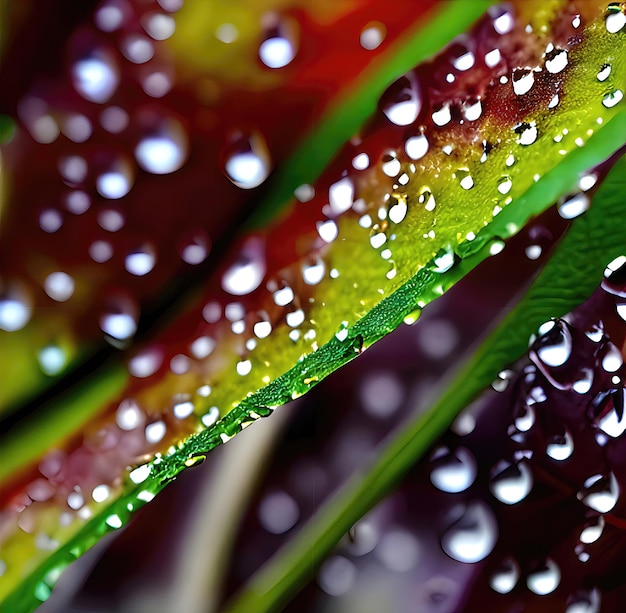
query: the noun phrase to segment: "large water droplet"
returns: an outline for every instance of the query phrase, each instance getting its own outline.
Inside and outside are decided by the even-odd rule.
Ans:
[[[551,559],[547,559],[544,565],[528,575],[527,580],[527,586],[532,592],[538,595],[546,595],[554,591],[558,586],[560,582],[561,576],[560,570],[556,563]]]
[[[224,272],[221,283],[224,290],[233,295],[242,296],[250,293],[259,287],[264,277],[266,269],[265,252],[263,240],[259,238],[250,238],[242,248],[236,262]]]
[[[481,561],[489,555],[497,542],[498,530],[496,521],[490,508],[481,501],[475,501],[468,505],[460,518],[453,523],[442,536],[441,543],[443,551],[453,559],[461,562],[472,563]]]
[[[495,466],[491,471],[490,488],[493,495],[503,503],[511,505],[516,504],[523,500],[528,495],[532,488],[533,483],[533,479],[531,471],[526,462],[521,462],[513,464],[503,461]]]
[[[430,476],[431,482],[439,489],[444,492],[453,493],[462,492],[471,486],[477,475],[476,462],[473,456],[467,449],[461,447],[453,451],[447,448],[440,448],[436,450],[431,459],[433,466]]]
[[[567,362],[571,355],[572,351],[572,338],[567,324],[561,320],[553,320],[540,327],[540,337],[535,341],[531,357],[537,356],[533,361],[541,368],[543,366],[554,368],[562,366]]]
[[[601,602],[601,593],[596,587],[590,591],[586,592],[579,592],[569,598],[565,613],[599,613]]]
[[[619,495],[619,486],[613,473],[611,472],[608,477],[598,474],[588,478],[584,483],[583,489],[577,495],[578,499],[587,506],[601,513],[609,512],[616,505]]]
[[[97,50],[74,63],[71,70],[73,85],[80,95],[87,100],[98,103],[104,103],[109,100],[119,85],[119,71],[111,54],[103,50]]]
[[[258,132],[246,137],[241,134],[235,136],[224,153],[223,160],[225,175],[237,186],[244,189],[252,189],[262,184],[267,178],[271,170],[271,158],[264,139]]]
[[[140,167],[153,174],[169,174],[181,168],[187,158],[188,150],[188,136],[183,126],[177,119],[168,118],[158,122],[152,129],[148,130],[145,136],[140,140],[135,149],[135,157]]]
[[[385,116],[394,124],[401,126],[409,125],[416,121],[422,107],[422,100],[420,87],[415,74],[409,73],[396,80],[385,92],[380,99],[380,107]]]

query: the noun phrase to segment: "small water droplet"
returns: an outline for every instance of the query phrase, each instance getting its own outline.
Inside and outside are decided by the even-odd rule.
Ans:
[[[127,195],[133,186],[134,178],[134,173],[131,165],[126,159],[120,159],[113,162],[106,171],[99,174],[96,180],[96,189],[101,196],[108,199],[119,199]]]
[[[608,33],[614,34],[619,32],[623,29],[626,24],[626,14],[620,10],[614,12],[610,12],[607,16],[605,22],[605,26]]]
[[[176,27],[175,21],[171,16],[161,13],[151,13],[143,16],[141,20],[143,26],[147,33],[155,40],[165,40],[173,35]]]
[[[232,137],[229,145],[225,150],[223,154],[224,173],[234,184],[243,189],[252,189],[262,184],[267,178],[271,170],[271,158],[265,140],[257,131],[248,136],[239,133]]]
[[[346,177],[332,184],[329,189],[329,202],[332,213],[338,215],[350,209],[352,206],[354,199],[354,186],[351,180]]]
[[[620,350],[612,343],[608,343],[605,349],[601,364],[603,369],[604,370],[609,373],[617,372],[623,366],[623,358]]]
[[[66,301],[73,295],[75,287],[74,279],[66,273],[60,271],[49,274],[44,281],[44,289],[47,295],[54,300],[60,302]]]
[[[386,27],[381,22],[371,22],[366,25],[361,32],[360,37],[360,45],[367,50],[372,50],[376,49],[381,45],[385,38],[387,33]]]
[[[114,340],[121,341],[126,341],[135,334],[137,327],[138,309],[133,299],[123,296],[112,296],[107,299],[104,311],[99,319],[99,326],[103,332]]]
[[[116,414],[116,422],[119,428],[125,431],[131,431],[143,425],[144,419],[144,415],[136,401],[132,399],[124,399],[118,407]]]
[[[507,594],[513,590],[520,576],[520,570],[516,561],[511,558],[506,558],[495,572],[491,576],[489,580],[490,587],[496,592],[502,594]]]
[[[601,597],[601,593],[596,587],[590,591],[576,593],[568,599],[567,607],[565,613],[600,613]]]
[[[187,134],[181,122],[173,118],[157,119],[150,114],[150,118],[144,117],[141,121],[152,124],[150,128],[145,130],[145,134],[135,148],[134,154],[139,166],[149,173],[156,174],[168,174],[174,172],[182,167],[188,155],[188,139]]]
[[[223,289],[232,295],[241,296],[246,295],[257,289],[263,280],[266,271],[265,250],[263,240],[259,238],[250,238],[242,248],[236,262],[223,273],[221,284]]]
[[[394,82],[385,92],[381,97],[379,104],[382,111],[389,121],[394,124],[400,126],[406,126],[415,122],[422,108],[422,100],[421,89],[416,77],[413,73],[407,73]]]
[[[538,135],[538,131],[536,125],[533,123],[521,123],[513,129],[518,134],[518,138],[517,142],[524,146],[528,146],[534,143],[537,139]]]
[[[565,50],[558,50],[554,49],[550,54],[547,54],[545,64],[547,71],[553,74],[556,74],[564,70],[568,63],[568,52]]]
[[[439,273],[444,273],[450,270],[454,266],[456,262],[456,258],[453,249],[449,246],[444,249],[440,251],[434,259],[434,264],[433,271]]]
[[[119,85],[119,70],[111,54],[103,50],[95,50],[86,57],[75,62],[71,70],[73,84],[78,93],[84,98],[89,101],[102,104],[110,99]]]
[[[572,351],[572,340],[571,333],[567,324],[562,320],[552,320],[540,328],[540,335],[534,343],[531,353],[531,359],[541,368],[545,366],[552,368],[557,368],[564,365],[570,358]]]
[[[618,89],[605,95],[602,100],[602,104],[607,108],[611,108],[615,106],[622,101],[623,97],[623,91]]]
[[[606,513],[613,509],[617,502],[620,490],[616,479],[612,471],[608,477],[600,474],[595,475],[586,479],[582,490],[578,492],[577,497],[582,503],[600,513]]]
[[[144,276],[150,272],[154,268],[156,261],[156,253],[153,247],[149,244],[145,244],[128,254],[125,259],[125,267],[128,272],[136,276]]]
[[[474,501],[467,505],[462,514],[445,532],[441,538],[441,546],[444,552],[453,559],[460,562],[471,563],[479,562],[489,555],[497,542],[498,526],[491,510],[487,505],[480,501]]]
[[[580,537],[580,541],[586,544],[590,544],[598,540],[601,536],[605,525],[605,521],[603,516],[599,516],[595,522],[588,525],[581,531]]]
[[[451,111],[449,103],[444,103],[439,110],[433,111],[432,116],[433,121],[437,126],[442,127],[450,122],[452,118]]]
[[[573,440],[568,430],[562,435],[553,436],[550,443],[547,445],[546,452],[548,456],[555,460],[560,461],[567,459],[572,455],[574,448]]]
[[[543,565],[527,576],[527,585],[530,591],[540,596],[549,594],[557,588],[561,579],[561,573],[557,564],[551,559],[547,559]]]
[[[490,489],[492,493],[497,499],[506,504],[511,505],[516,504],[523,500],[531,491],[533,483],[533,479],[531,471],[526,462],[512,463],[501,461],[491,470]]]
[[[535,80],[535,76],[533,70],[527,71],[516,70],[513,74],[512,84],[515,94],[519,96],[526,94],[533,87]]]
[[[598,71],[597,77],[598,81],[604,82],[610,76],[612,68],[610,64],[604,64],[599,72]]]
[[[58,374],[63,370],[67,363],[67,356],[65,352],[61,347],[54,345],[48,345],[39,351],[38,356],[38,361],[41,369],[47,376],[54,376]]]
[[[559,215],[565,219],[574,219],[587,211],[590,205],[590,200],[588,196],[582,192],[566,199],[559,205],[558,209]]]
[[[411,159],[416,160],[420,159],[425,156],[429,148],[429,143],[427,137],[423,134],[422,134],[408,138],[405,144],[405,149],[406,153]]]
[[[467,51],[462,55],[458,57],[453,60],[453,64],[454,68],[460,71],[466,71],[473,67],[475,63],[475,56],[471,51]]]
[[[470,487],[474,481],[477,473],[476,462],[472,454],[467,449],[460,447],[452,451],[450,449],[442,447],[435,451],[431,457],[431,461],[433,468],[430,474],[430,479],[433,485],[443,492],[456,493],[464,491]]]
[[[259,47],[259,57],[264,65],[272,69],[279,69],[284,67],[291,63],[297,54],[298,41],[297,30],[297,25],[290,20],[283,19],[274,14],[266,14],[263,19],[266,30],[264,38]]]

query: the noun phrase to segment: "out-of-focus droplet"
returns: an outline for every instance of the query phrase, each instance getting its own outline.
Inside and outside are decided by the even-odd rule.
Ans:
[[[106,50],[95,50],[85,57],[78,60],[71,67],[72,82],[75,88],[82,97],[89,101],[102,104],[108,101],[113,95],[119,84],[119,70],[113,56]]]
[[[137,328],[138,308],[134,300],[127,296],[121,295],[110,296],[106,299],[104,308],[99,320],[99,324],[102,331],[114,341],[126,341],[132,337],[135,333]]]
[[[188,138],[187,133],[181,122],[171,117],[158,119],[152,116],[147,122],[151,124],[135,148],[135,157],[140,167],[151,174],[169,174],[181,168],[188,157]]]
[[[360,36],[360,45],[367,50],[373,50],[378,48],[385,39],[387,31],[385,25],[379,22],[370,22],[362,29]]]
[[[257,289],[263,280],[266,270],[265,249],[263,240],[257,237],[253,237],[246,242],[241,249],[239,256],[236,262],[223,273],[221,284],[223,289],[232,295],[241,296],[248,294]]]
[[[239,133],[234,136],[222,154],[222,162],[225,174],[234,184],[243,189],[252,189],[262,184],[267,178],[271,170],[271,158],[264,139],[259,133],[255,132],[247,136]]]
[[[10,332],[20,330],[27,324],[31,317],[32,313],[31,299],[25,288],[22,288],[19,283],[4,285],[0,279],[0,329]]]
[[[519,565],[511,558],[506,558],[500,566],[491,576],[489,580],[489,584],[492,589],[498,593],[502,594],[506,594],[512,591],[519,580],[520,574]]]
[[[527,585],[530,591],[540,596],[549,594],[557,588],[561,579],[561,573],[559,568],[553,560],[547,558],[546,563],[528,575],[527,580]]]
[[[298,40],[297,25],[291,20],[283,19],[275,15],[272,14],[265,16],[266,26],[266,31],[265,36],[259,47],[259,57],[264,65],[272,69],[279,69],[284,67],[291,63],[297,54],[298,46]]]
[[[489,555],[497,542],[498,532],[498,526],[491,510],[487,505],[480,501],[471,502],[463,511],[463,514],[445,531],[441,538],[441,544],[443,551],[453,559],[461,562],[472,563],[479,562]]]
[[[607,513],[616,505],[619,497],[620,491],[619,485],[612,471],[608,477],[600,474],[590,477],[585,481],[582,489],[578,492],[577,497],[582,503],[600,513]]]
[[[470,487],[476,478],[477,471],[476,462],[472,454],[466,449],[461,447],[452,451],[446,448],[441,448],[435,451],[430,460],[433,468],[430,474],[430,479],[434,486],[443,492],[454,493],[462,492]]]

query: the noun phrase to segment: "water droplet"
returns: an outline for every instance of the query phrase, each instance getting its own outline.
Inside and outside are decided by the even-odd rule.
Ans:
[[[590,199],[585,193],[579,193],[563,201],[559,206],[558,211],[560,216],[565,219],[572,219],[577,217],[587,211],[590,205]]]
[[[233,137],[224,154],[224,168],[226,176],[237,186],[244,189],[253,189],[262,184],[267,178],[271,170],[271,158],[265,141],[259,133],[255,132],[249,136],[238,134]]]
[[[450,526],[442,536],[441,545],[444,552],[453,559],[460,562],[473,563],[481,561],[489,555],[497,542],[498,530],[496,521],[490,508],[481,501],[475,501],[466,506],[461,517]]]
[[[603,370],[609,373],[617,372],[623,366],[623,358],[620,350],[612,343],[608,343],[601,361]]]
[[[119,404],[116,414],[116,422],[119,428],[125,431],[131,431],[143,425],[144,420],[144,416],[136,401],[132,399],[125,399]]]
[[[547,445],[546,452],[548,456],[557,461],[562,461],[568,458],[572,455],[574,447],[572,438],[569,432],[566,429],[565,434],[552,437],[551,442]]]
[[[130,273],[137,276],[143,276],[149,273],[154,268],[156,261],[156,253],[152,245],[146,244],[127,255],[125,259],[125,268]]]
[[[114,296],[107,299],[107,304],[99,320],[99,325],[102,331],[112,339],[120,341],[126,341],[136,333],[137,325],[138,309],[134,301],[127,297],[121,296]]]
[[[620,10],[608,14],[605,21],[605,26],[608,33],[614,34],[619,32],[623,29],[626,24],[626,14]]]
[[[522,405],[522,413],[515,418],[514,424],[517,430],[521,432],[528,432],[535,422],[535,413],[534,409],[526,404]]]
[[[497,188],[498,192],[504,195],[508,194],[512,187],[512,178],[508,175],[503,175],[498,181]]]
[[[322,240],[327,243],[331,243],[337,238],[338,234],[338,227],[336,223],[332,220],[328,220],[324,222],[317,222],[316,226],[319,235]]]
[[[47,295],[54,300],[61,302],[67,301],[73,294],[75,286],[73,278],[65,272],[53,272],[47,276],[44,282],[44,289]]]
[[[596,587],[592,590],[587,592],[579,592],[569,598],[565,613],[600,613],[601,597],[601,593]]]
[[[372,50],[376,49],[381,45],[385,38],[387,33],[386,28],[381,22],[371,22],[366,25],[361,32],[360,37],[360,45],[367,50]]]
[[[464,173],[468,171],[463,172],[459,171],[460,172],[457,172],[458,177],[461,173],[466,175],[462,177],[460,181],[460,185],[463,189],[468,190],[472,189],[474,186],[474,181],[471,175],[470,174],[466,174]]]
[[[268,337],[271,333],[272,329],[272,324],[268,321],[261,321],[254,324],[253,329],[255,335],[260,339]]]
[[[380,99],[380,108],[389,121],[394,124],[400,126],[406,126],[415,122],[422,108],[422,103],[421,90],[416,77],[413,73],[407,73],[394,82],[385,92]]]
[[[152,13],[143,16],[141,20],[143,26],[147,33],[155,40],[165,40],[173,35],[176,25],[175,21],[171,16],[160,13]]]
[[[275,15],[266,16],[268,29],[264,39],[259,48],[259,56],[264,65],[272,69],[279,69],[284,67],[291,63],[295,57],[297,52],[297,38],[295,25],[291,21],[283,20],[279,20]]]
[[[400,199],[402,200],[397,200],[395,204],[390,207],[388,215],[390,220],[394,223],[398,224],[402,222],[406,216],[408,211],[408,209],[405,199]]]
[[[160,442],[164,438],[167,429],[165,423],[160,420],[149,424],[145,428],[145,433],[146,441],[151,444],[155,444]]]
[[[598,474],[588,478],[584,483],[583,489],[576,496],[582,503],[600,513],[607,513],[616,505],[619,495],[620,489],[614,474],[611,472],[608,477]]]
[[[196,231],[187,236],[181,243],[180,252],[181,259],[188,264],[193,265],[201,264],[208,256],[210,249],[210,240],[204,231]]]
[[[475,55],[470,51],[468,51],[456,59],[453,60],[453,65],[457,70],[462,71],[466,71],[473,67],[475,63]]]
[[[485,54],[485,63],[487,67],[492,68],[496,66],[501,60],[501,54],[500,50],[496,48],[489,52]]]
[[[89,101],[102,104],[110,99],[119,85],[119,71],[111,54],[103,50],[96,50],[83,59],[74,63],[71,70],[73,84],[78,93],[84,98]]]
[[[450,122],[452,117],[449,103],[444,103],[439,110],[433,111],[432,115],[432,119],[435,124],[440,127],[445,125]]]
[[[394,572],[406,572],[414,568],[418,559],[419,551],[417,539],[409,531],[401,529],[391,529],[383,535],[375,551],[376,555],[385,566],[390,570]]]
[[[152,43],[149,39],[142,35],[134,33],[127,36],[121,41],[121,50],[124,56],[130,61],[136,64],[142,64],[150,60],[154,55],[154,47]]]
[[[491,492],[497,499],[506,504],[511,505],[516,504],[523,500],[531,491],[533,483],[533,479],[531,471],[526,462],[512,463],[501,461],[491,470],[490,488]]]
[[[240,296],[246,295],[257,289],[263,280],[266,271],[265,252],[265,247],[262,239],[258,238],[250,238],[242,248],[236,263],[226,270],[222,277],[221,285],[224,290],[233,295]]]
[[[605,521],[603,516],[598,516],[597,520],[584,528],[581,532],[580,537],[580,541],[586,544],[590,544],[598,540],[602,534],[605,525]]]
[[[204,426],[208,428],[215,424],[218,420],[220,416],[220,410],[214,406],[209,409],[209,412],[202,416],[201,420]]]
[[[322,565],[317,576],[317,580],[322,590],[332,596],[340,596],[350,591],[353,586],[356,579],[357,570],[355,565],[349,560],[342,556],[335,555],[327,559]]]
[[[607,108],[611,108],[615,106],[622,101],[623,97],[623,92],[619,89],[616,90],[605,95],[602,100],[602,104]]]
[[[612,69],[611,65],[607,64],[604,64],[599,72],[598,71],[597,77],[598,81],[604,82],[610,75]]]
[[[329,189],[329,201],[331,210],[333,214],[338,215],[350,209],[352,206],[354,198],[354,186],[351,180],[346,177],[331,185]]]
[[[141,168],[152,174],[168,174],[174,172],[182,167],[188,155],[188,136],[183,126],[177,119],[169,118],[158,121],[151,118],[150,122],[154,124],[137,145],[134,152],[136,160]]]
[[[507,34],[509,32],[513,29],[514,22],[512,13],[510,11],[506,10],[494,19],[493,25],[496,32],[501,35]],[[499,7],[495,7],[495,9],[499,9]]]
[[[540,327],[540,335],[535,342],[531,354],[531,359],[540,367],[545,366],[554,368],[562,366],[569,360],[572,352],[572,339],[570,330],[566,323],[561,320],[553,320]]]
[[[273,534],[283,534],[295,526],[300,516],[300,511],[297,502],[290,495],[285,492],[276,492],[266,495],[259,505],[258,514],[259,521],[265,530]]]
[[[99,175],[96,179],[96,189],[101,196],[108,199],[119,199],[125,196],[129,192],[132,187],[134,179],[134,174],[132,166],[124,158],[112,163],[109,169]]]
[[[429,148],[429,144],[428,140],[424,134],[408,138],[405,144],[405,149],[406,153],[411,159],[416,160],[420,159],[425,156]]]
[[[516,70],[513,74],[512,84],[515,94],[519,96],[526,94],[533,87],[535,80],[534,71],[524,71]]]
[[[103,110],[100,116],[100,121],[103,128],[109,132],[116,134],[122,132],[128,125],[129,121],[129,117],[126,111],[119,107],[115,106],[109,106]]]
[[[305,284],[310,285],[318,285],[324,278],[326,269],[323,260],[317,259],[315,263],[311,264],[302,263],[302,274]]]
[[[47,209],[42,211],[39,218],[39,223],[40,227],[44,232],[53,233],[57,231],[62,227],[63,219],[59,211],[52,209]]]
[[[152,347],[144,350],[131,358],[128,365],[128,368],[131,375],[138,378],[145,378],[154,374],[160,367],[163,361],[163,351],[156,347]]]
[[[598,420],[597,425],[604,433],[614,438],[620,437],[626,429],[626,415],[623,409],[623,400],[620,402],[613,397],[613,401],[609,405],[611,408],[605,415]],[[614,394],[621,394],[626,397],[626,390],[622,388],[622,391],[617,390]]]
[[[352,163],[353,167],[357,170],[364,170],[368,168],[370,163],[369,157],[367,153],[360,153],[353,158]]]
[[[433,271],[439,273],[444,273],[448,271],[455,265],[456,261],[455,254],[451,247],[448,246],[440,251],[434,259],[434,264]]]
[[[549,594],[557,588],[560,582],[561,578],[560,570],[556,563],[551,559],[547,559],[543,565],[527,576],[527,585],[530,591],[540,596]]]
[[[546,56],[546,60],[545,64],[547,71],[553,74],[556,74],[564,70],[568,63],[568,52],[565,50],[555,50],[548,56]]]
[[[184,400],[174,404],[173,409],[174,416],[178,419],[185,419],[193,414],[195,408],[193,402],[188,400]]]
[[[38,352],[38,361],[41,369],[47,376],[54,376],[58,374],[63,370],[67,363],[67,356],[65,352],[61,347],[54,345],[48,345]]]
[[[452,451],[448,448],[442,447],[435,451],[430,460],[434,467],[430,475],[430,479],[434,486],[443,492],[456,493],[464,491],[470,487],[474,481],[477,473],[476,462],[473,456],[467,449],[460,447]]]
[[[538,131],[536,125],[533,123],[530,124],[526,123],[521,123],[513,130],[518,134],[518,138],[517,142],[524,146],[528,146],[534,143],[537,139],[538,135]]]
[[[498,569],[492,574],[489,580],[490,587],[496,592],[502,594],[507,594],[513,590],[520,576],[520,570],[518,564],[511,558],[507,558],[502,563]]]
[[[480,100],[479,100],[474,103],[465,107],[464,112],[464,116],[466,120],[471,121],[475,121],[479,119],[482,113],[482,104]]]

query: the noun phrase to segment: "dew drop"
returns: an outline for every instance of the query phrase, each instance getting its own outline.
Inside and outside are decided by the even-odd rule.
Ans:
[[[100,50],[92,52],[89,56],[74,63],[71,70],[73,84],[78,93],[84,98],[89,101],[102,104],[110,99],[119,85],[119,71],[111,55],[107,51]]]
[[[499,568],[492,574],[489,580],[490,587],[496,592],[500,594],[507,594],[513,590],[520,576],[520,570],[518,564],[512,558],[506,558]]]
[[[380,108],[389,121],[394,124],[400,126],[406,126],[415,122],[422,108],[422,99],[420,86],[415,75],[411,73],[408,73],[394,82],[385,92],[380,99]]]
[[[141,168],[150,173],[159,175],[172,173],[181,168],[188,156],[188,138],[185,130],[180,122],[171,117],[161,121],[144,136],[137,145],[134,152],[137,162]]]
[[[121,41],[121,50],[124,56],[130,61],[136,64],[143,64],[150,60],[154,55],[154,47],[151,41],[143,35],[137,34],[130,34]]]
[[[473,456],[467,449],[460,447],[453,451],[447,448],[442,447],[434,452],[431,461],[433,468],[430,474],[430,479],[433,485],[443,492],[456,493],[464,491],[470,487],[474,481],[477,473],[476,462]]]
[[[183,261],[190,265],[197,265],[205,261],[208,256],[210,249],[210,240],[204,231],[197,231],[186,237],[182,242],[180,249],[180,256]]]
[[[592,591],[586,592],[578,593],[569,598],[565,613],[600,613],[601,597],[600,591],[595,587]]]
[[[516,504],[523,500],[531,491],[533,483],[533,476],[526,462],[522,462],[511,464],[502,460],[491,470],[490,489],[492,493],[497,499],[506,504],[511,505]]]
[[[367,50],[376,50],[382,43],[386,36],[386,28],[381,22],[371,22],[364,27],[360,35],[360,45]]]
[[[432,120],[437,126],[441,127],[449,123],[452,119],[450,107],[449,103],[444,103],[441,108],[436,111],[433,111],[432,116]]]
[[[604,433],[613,438],[617,438],[621,436],[626,429],[626,415],[623,409],[623,401],[620,407],[615,405],[619,404],[614,402],[610,411],[598,420],[597,425]],[[622,390],[622,394],[626,395],[626,391]],[[615,393],[620,393],[619,391]]]
[[[555,460],[560,461],[568,459],[572,454],[574,449],[573,440],[569,432],[565,431],[564,435],[552,437],[551,442],[547,445],[546,452],[548,456]]]
[[[605,95],[602,100],[602,104],[607,108],[611,108],[615,106],[622,101],[623,97],[623,92],[619,89],[616,90]]]
[[[370,163],[369,157],[367,153],[362,153],[355,156],[352,161],[352,164],[355,170],[364,170],[368,168]]]
[[[620,10],[620,11],[611,12],[606,18],[605,25],[607,32],[614,34],[619,32],[623,29],[626,24],[626,14]]]
[[[38,352],[38,362],[43,373],[49,376],[54,376],[58,374],[63,370],[67,363],[67,356],[61,347],[54,345],[48,345]]]
[[[136,401],[132,399],[125,399],[120,404],[116,413],[116,422],[119,428],[125,431],[130,431],[139,427],[143,424],[144,416]]]
[[[587,211],[590,205],[590,199],[585,193],[579,193],[565,200],[559,205],[558,210],[560,216],[565,219],[574,219]]]
[[[146,441],[151,444],[155,444],[160,442],[164,437],[166,433],[167,428],[164,422],[160,420],[149,424],[145,428],[145,433]]]
[[[128,272],[136,276],[144,276],[150,272],[154,268],[156,261],[156,253],[152,245],[146,244],[128,254],[125,259],[125,267]]]
[[[302,264],[302,274],[305,284],[310,285],[317,285],[323,280],[326,268],[323,260],[319,259],[313,264]]]
[[[553,368],[563,366],[569,359],[572,352],[572,336],[566,323],[559,320],[553,320],[545,324],[540,329],[541,334],[535,342],[531,354],[531,358],[536,357],[540,363],[533,359],[539,367],[543,365]]]
[[[99,325],[102,331],[112,339],[120,341],[126,341],[134,335],[137,329],[137,322],[138,310],[134,302],[126,297],[116,296],[118,297],[111,297],[107,300],[107,304],[104,311],[99,319]]]
[[[181,401],[174,404],[173,409],[174,416],[178,419],[185,419],[193,414],[195,408],[193,402],[189,401]]]
[[[545,64],[546,68],[549,73],[556,74],[564,70],[568,63],[568,54],[566,50],[562,50],[552,54],[547,58]]]
[[[93,242],[90,246],[88,251],[90,256],[95,262],[99,263],[103,263],[107,261],[112,257],[113,253],[113,248],[111,244],[105,241],[98,240]]]
[[[340,596],[350,591],[353,586],[356,579],[357,571],[356,567],[353,562],[342,556],[336,555],[327,559],[322,565],[318,574],[317,580],[322,590],[332,596]]]
[[[498,530],[496,521],[490,508],[481,501],[475,501],[467,505],[462,516],[451,525],[441,537],[441,546],[444,552],[453,559],[460,562],[471,563],[479,562],[489,555],[497,542]]]
[[[284,67],[291,63],[297,54],[297,38],[294,24],[287,20],[279,21],[276,16],[272,15],[268,19],[270,26],[259,48],[259,57],[264,65],[272,69],[279,69]]]
[[[117,106],[109,106],[103,110],[100,116],[100,121],[103,128],[110,133],[117,134],[123,131],[128,125],[129,121],[129,117],[126,111]]]
[[[175,21],[171,16],[160,13],[153,13],[144,16],[141,20],[145,30],[154,40],[165,40],[173,35],[176,25]]]
[[[266,271],[265,250],[263,240],[259,238],[253,237],[247,241],[241,250],[238,258],[235,264],[234,264],[223,273],[221,284],[223,289],[227,292],[233,295],[240,296],[246,295],[257,289],[263,280]]]
[[[518,136],[518,143],[524,146],[528,146],[534,143],[537,139],[538,135],[538,131],[536,125],[526,123],[522,123],[514,129]]]
[[[527,585],[530,591],[540,596],[549,594],[557,588],[560,582],[561,578],[560,570],[556,563],[551,559],[547,559],[544,565],[528,575],[527,580]]]
[[[235,185],[243,189],[253,189],[262,184],[267,178],[271,170],[271,159],[264,138],[256,132],[247,137],[241,134],[235,136],[225,151],[223,157],[225,174]]]
[[[464,111],[464,115],[466,120],[471,121],[475,121],[481,117],[482,111],[482,104],[480,100],[466,107]]]
[[[617,372],[623,366],[623,358],[621,352],[613,343],[609,343],[607,346],[601,362],[603,370],[609,373]]]
[[[504,175],[498,180],[497,189],[500,194],[505,195],[509,193],[512,187],[512,178],[508,175]]]
[[[350,209],[352,206],[354,198],[354,186],[351,180],[346,177],[331,185],[329,189],[329,201],[331,210],[333,214],[338,215]]]
[[[600,513],[606,513],[613,509],[617,502],[619,495],[619,486],[613,473],[611,472],[608,477],[598,474],[588,478],[584,483],[583,489],[577,494],[577,498],[584,504],[594,510]]]
[[[427,137],[423,134],[422,134],[408,138],[405,144],[405,150],[410,159],[417,160],[425,156],[429,148],[429,143]]]
[[[39,226],[44,232],[53,233],[57,231],[62,227],[63,219],[59,211],[52,209],[47,209],[42,211],[39,217]]]
[[[494,19],[493,25],[495,30],[498,34],[502,35],[506,34],[512,30],[514,24],[512,12],[506,11]]]
[[[587,526],[582,530],[579,538],[581,542],[586,544],[590,544],[597,541],[602,534],[605,525],[605,521],[603,516],[599,516],[596,522]]]
[[[324,222],[317,222],[316,226],[319,235],[322,240],[327,243],[331,243],[337,238],[338,234],[338,227],[336,223],[332,220],[328,220]]]
[[[66,301],[73,295],[75,287],[74,279],[66,273],[62,272],[53,272],[47,276],[44,282],[44,289],[47,295],[54,300],[60,302]]]
[[[86,212],[90,208],[91,202],[90,198],[84,191],[72,191],[65,199],[66,207],[72,214],[80,215]]]
[[[604,64],[599,72],[598,71],[597,77],[598,81],[603,82],[608,78],[611,72],[611,65],[608,64]]]
[[[261,501],[258,511],[258,518],[263,528],[272,534],[283,534],[295,526],[300,516],[300,511],[297,503],[294,498],[285,492],[275,492],[269,494]]]
[[[485,63],[487,67],[492,68],[496,66],[501,60],[501,54],[500,50],[496,48],[489,52],[485,54]]]
[[[154,347],[142,351],[131,358],[128,364],[129,373],[133,376],[139,378],[147,378],[154,374],[161,367],[163,360],[163,351],[155,347]]]
[[[534,71],[516,71],[513,76],[512,82],[514,93],[519,96],[523,95],[530,91],[534,84],[535,80]],[[516,73],[521,73],[516,76]]]
[[[134,179],[134,174],[131,165],[125,160],[119,160],[111,165],[109,169],[99,175],[96,179],[96,189],[101,196],[108,199],[119,199],[128,194],[132,187]]]
[[[450,270],[454,266],[455,262],[455,256],[453,251],[451,247],[447,247],[440,252],[434,259],[434,264],[433,271],[439,273],[444,273]]]

